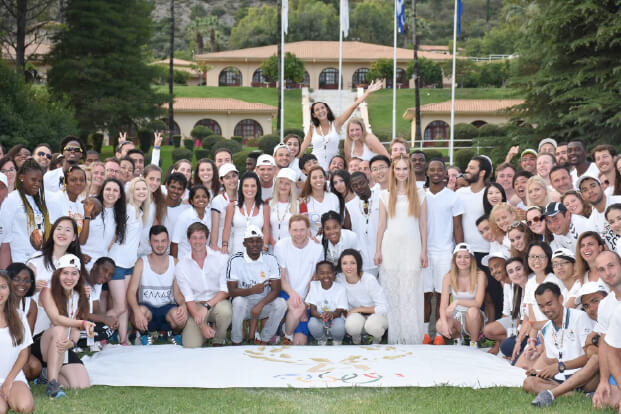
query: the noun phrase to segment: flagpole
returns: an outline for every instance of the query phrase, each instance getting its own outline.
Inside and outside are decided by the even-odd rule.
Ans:
[[[398,12],[397,7],[397,1],[395,0],[394,3],[394,16],[393,38],[394,42],[393,53],[393,80],[392,84],[393,92],[393,97],[392,120],[392,134],[391,139],[394,139],[396,136],[396,84],[397,62],[397,16]]]
[[[343,35],[343,31],[341,23],[339,25],[339,56],[338,79],[338,103],[339,101],[338,113],[341,114],[342,112],[342,92],[341,94],[342,88],[342,57]],[[341,2],[340,13],[343,12],[342,8],[342,4]]]
[[[285,49],[284,45],[285,31],[284,27],[285,23],[285,19],[281,18],[281,34],[280,38],[281,42],[281,55],[279,80],[280,90],[281,103],[280,124],[280,143],[282,144],[284,141],[284,106],[285,108],[284,99],[284,71]],[[281,15],[285,11],[281,8]],[[288,14],[288,6],[286,13]],[[287,17],[287,25],[288,23],[288,16]]]
[[[458,0],[455,0],[454,13],[454,23],[453,44],[452,69],[451,92],[451,103],[450,126],[449,151],[449,162],[452,166],[454,158],[454,128],[455,106],[455,82],[456,74],[455,76],[456,66],[456,51],[457,31],[458,9]]]

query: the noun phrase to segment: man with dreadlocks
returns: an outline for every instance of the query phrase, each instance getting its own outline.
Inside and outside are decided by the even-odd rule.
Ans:
[[[12,262],[26,262],[36,250],[40,250],[44,241],[50,232],[51,225],[45,200],[42,182],[43,174],[41,167],[32,159],[27,159],[18,171],[17,179],[15,183],[16,190],[10,193],[0,208],[0,268],[5,268]]]

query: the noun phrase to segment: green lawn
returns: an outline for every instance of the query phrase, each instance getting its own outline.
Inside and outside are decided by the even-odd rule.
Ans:
[[[116,387],[98,386],[78,391],[68,391],[66,397],[55,401],[46,398],[44,386],[32,386],[37,413],[138,413],[192,413],[197,412],[220,413],[387,413],[473,413],[481,414],[516,413],[561,413],[566,412],[581,413],[612,413],[612,410],[592,410],[590,399],[580,394],[561,398],[555,402],[552,408],[544,410],[531,407],[530,402],[533,397],[516,388],[492,388],[477,390],[466,388],[440,387],[430,388],[402,388],[278,389],[204,389]],[[205,375],[209,375],[209,368],[205,366]]]
[[[369,110],[370,123],[375,134],[381,137],[388,137],[392,135],[392,89],[384,89],[370,95],[367,99]],[[515,99],[520,97],[517,90],[505,88],[456,88],[456,99]],[[401,89],[397,91],[397,109],[396,113],[397,135],[409,139],[410,133],[411,121],[403,119],[403,115],[407,109],[415,105],[415,93],[414,89]],[[450,100],[451,96],[451,90],[446,88],[442,89],[425,89],[420,90],[421,105]]]
[[[175,86],[174,92],[176,97],[199,97],[232,98],[248,102],[264,103],[278,107],[278,89],[274,88],[232,87],[181,86]],[[302,116],[301,93],[300,89],[285,91],[285,128],[302,128]],[[159,86],[159,92],[168,93],[168,86]],[[276,130],[276,117],[274,120],[274,130]]]

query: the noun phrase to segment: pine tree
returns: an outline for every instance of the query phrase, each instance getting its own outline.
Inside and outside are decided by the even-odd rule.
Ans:
[[[140,123],[144,118],[156,116],[159,112],[159,106],[165,99],[165,95],[157,94],[151,86],[157,68],[147,65],[147,44],[152,34],[151,5],[147,0],[71,0],[67,6],[65,28],[57,37],[51,56],[52,67],[48,74],[49,84],[55,94],[67,96],[74,108],[82,137],[95,130],[112,130],[135,123]]]

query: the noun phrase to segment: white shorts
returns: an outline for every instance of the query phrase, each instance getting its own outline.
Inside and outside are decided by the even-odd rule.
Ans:
[[[451,251],[444,251],[442,252],[428,252],[428,264],[427,268],[423,269],[423,275],[424,279],[423,286],[425,293],[434,292],[441,293],[443,277],[450,271],[452,255]]]
[[[513,336],[511,335],[516,335],[516,324],[514,320],[513,320],[511,316],[503,316],[503,317],[495,321],[501,324],[506,331],[508,337]]]

